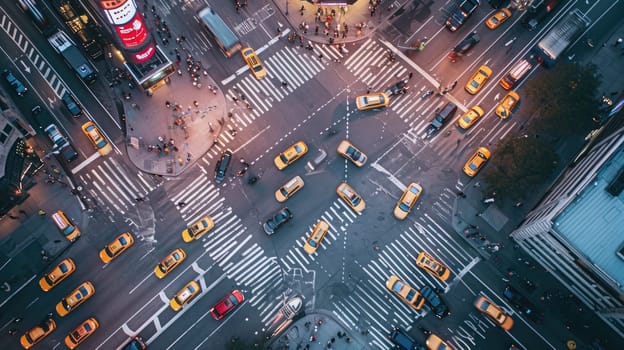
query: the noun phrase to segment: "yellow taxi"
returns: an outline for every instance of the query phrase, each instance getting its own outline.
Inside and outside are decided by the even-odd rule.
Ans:
[[[75,348],[91,335],[99,328],[99,324],[97,320],[93,317],[88,319],[83,322],[66,336],[64,340],[66,346],[71,349]]]
[[[452,350],[454,349],[450,346],[443,340],[437,335],[435,333],[431,333],[427,339],[426,340],[426,345],[428,350]]]
[[[83,303],[88,299],[95,293],[95,289],[92,283],[87,281],[78,286],[77,288],[65,297],[57,304],[55,309],[59,316],[64,317]]]
[[[480,296],[475,300],[474,305],[477,310],[486,315],[502,328],[508,331],[513,327],[514,322],[510,315],[506,314],[502,309],[487,298],[483,296]]]
[[[46,292],[53,288],[65,279],[75,271],[76,267],[74,261],[70,258],[66,258],[60,262],[57,266],[43,276],[39,281],[39,285],[42,290]]]
[[[341,183],[336,190],[337,195],[355,211],[358,213],[362,213],[366,206],[365,202],[359,195],[351,186],[346,183]]]
[[[157,278],[161,279],[168,275],[171,271],[183,262],[186,258],[186,254],[183,249],[179,248],[174,250],[167,256],[154,268],[154,272]]]
[[[284,202],[297,192],[304,186],[304,182],[300,176],[295,176],[275,192],[275,197],[278,202]]]
[[[465,85],[465,90],[470,94],[475,95],[480,91],[492,74],[492,70],[486,65],[482,65],[475,73]]]
[[[298,141],[276,157],[275,156],[274,162],[275,166],[280,170],[284,169],[307,153],[308,149],[306,143],[302,141]]]
[[[134,238],[130,232],[124,232],[103,248],[99,253],[100,258],[105,264],[108,263],[120,255],[130,247],[134,244]]]
[[[391,291],[411,307],[416,310],[420,310],[425,303],[425,299],[417,290],[413,288],[399,278],[399,277],[392,275],[394,276],[390,276],[386,283],[387,289]]]
[[[484,116],[484,111],[479,105],[475,105],[464,113],[457,121],[457,125],[461,128],[465,130],[469,128],[477,122],[480,118]]]
[[[365,110],[379,108],[388,106],[389,102],[389,98],[387,94],[383,92],[369,94],[358,96],[356,99],[356,106],[358,110]]]
[[[100,155],[104,156],[108,154],[113,150],[110,144],[105,138],[100,131],[93,122],[90,121],[82,125],[82,129],[83,133],[87,136],[89,140]]]
[[[242,57],[249,67],[252,73],[257,80],[259,80],[266,77],[267,73],[263,65],[253,49],[250,46],[241,50]]]
[[[424,270],[433,276],[445,282],[450,276],[450,270],[442,263],[434,258],[430,255],[425,252],[420,252],[416,259],[416,266]]]
[[[69,219],[62,210],[58,210],[50,216],[54,224],[65,237],[71,242],[73,242],[80,237],[81,233],[78,227],[74,224]]]
[[[323,220],[319,220],[313,229],[310,235],[306,241],[304,245],[304,251],[309,254],[313,254],[317,250],[324,238],[329,229],[329,225]]]
[[[410,212],[415,204],[418,200],[422,193],[422,187],[415,183],[410,183],[397,203],[394,209],[394,217],[400,220],[404,220]]]
[[[25,350],[30,348],[39,342],[57,328],[55,322],[51,317],[43,322],[31,329],[24,333],[20,338],[20,343]]]
[[[170,301],[170,306],[174,311],[178,311],[191,301],[195,297],[201,292],[201,288],[195,280],[191,281],[174,296]]]
[[[354,164],[359,167],[361,167],[365,164],[367,160],[367,156],[350,142],[347,140],[343,140],[339,145],[337,149],[337,153],[349,160]]]
[[[184,242],[188,243],[192,241],[201,238],[205,234],[211,230],[215,225],[213,219],[209,216],[205,216],[181,232],[182,237]]]
[[[484,147],[480,147],[469,159],[466,163],[463,168],[464,173],[470,177],[474,177],[479,171],[487,161],[491,155],[490,151]]]
[[[500,10],[495,13],[485,21],[485,25],[490,29],[495,29],[512,16],[512,12],[507,8],[501,8]]]
[[[514,91],[509,91],[505,97],[501,101],[497,106],[495,110],[496,115],[502,119],[506,119],[510,116],[512,111],[518,102],[520,98],[518,94]]]

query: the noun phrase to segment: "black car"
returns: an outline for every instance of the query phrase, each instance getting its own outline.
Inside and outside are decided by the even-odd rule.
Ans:
[[[463,40],[456,46],[454,48],[448,56],[453,61],[466,54],[474,46],[480,41],[480,38],[476,31],[471,33]]]
[[[267,235],[272,235],[280,226],[288,221],[294,217],[291,212],[286,206],[278,211],[263,224],[263,229]]]
[[[459,3],[457,7],[453,8],[446,22],[446,26],[449,30],[453,32],[457,30],[476,9],[480,5],[479,0],[464,0]]]
[[[232,152],[229,150],[225,150],[227,151],[224,151],[220,159],[216,164],[215,169],[215,182],[217,183],[221,183],[225,177],[227,170],[232,158]]]
[[[452,102],[448,102],[442,110],[436,113],[436,115],[427,129],[427,134],[430,135],[440,130],[447,122],[449,120],[453,118],[457,110],[457,106]]]
[[[542,314],[536,310],[534,305],[521,294],[517,290],[511,286],[507,285],[503,293],[503,295],[520,313],[525,315],[530,319],[536,322],[540,322]]]
[[[420,293],[425,299],[427,303],[431,308],[434,314],[437,318],[441,319],[450,314],[447,306],[440,296],[434,291],[434,289],[429,286],[425,285],[420,289]]]
[[[394,344],[394,348],[406,350],[425,350],[425,347],[419,344],[413,339],[404,331],[398,327],[393,327],[388,337]]]

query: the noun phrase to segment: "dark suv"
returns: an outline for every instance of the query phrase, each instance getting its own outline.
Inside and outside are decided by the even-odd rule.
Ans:
[[[271,235],[282,225],[294,217],[291,212],[286,206],[277,212],[266,221],[263,226],[264,231],[267,235]]]
[[[421,288],[420,291],[421,294],[425,299],[427,303],[431,308],[432,311],[437,318],[441,319],[446,316],[450,314],[447,306],[440,296],[431,287],[426,285]]]
[[[388,337],[395,345],[394,347],[398,349],[407,350],[426,350],[422,345],[416,343],[416,341],[410,337],[407,333],[398,327],[393,327]]]
[[[216,183],[220,183],[224,180],[227,170],[232,158],[232,152],[229,150],[225,150],[227,151],[224,151],[220,159],[216,164],[215,171],[215,181]]]
[[[479,0],[462,0],[451,12],[446,22],[446,26],[449,30],[453,32],[463,25],[466,20],[476,9],[480,5]]]
[[[520,314],[523,314],[538,324],[541,320],[541,313],[537,311],[532,303],[528,300],[514,288],[508,284],[503,293],[503,295],[515,308],[519,310]]]
[[[62,96],[62,100],[64,104],[70,112],[71,113],[73,117],[80,117],[82,114],[82,109],[79,103],[75,98],[70,92],[66,91]]]
[[[11,85],[17,94],[19,96],[23,96],[27,91],[28,93],[28,88],[24,86],[22,82],[18,79],[15,76],[10,70],[6,69],[4,70],[3,71],[3,76],[6,81]]]
[[[448,121],[453,118],[457,110],[457,106],[452,102],[448,102],[442,110],[437,113],[431,123],[427,129],[427,134],[430,135],[440,130]]]

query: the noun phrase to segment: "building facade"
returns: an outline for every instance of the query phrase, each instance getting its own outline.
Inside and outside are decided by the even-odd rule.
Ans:
[[[510,234],[512,238],[541,265],[617,332],[620,336],[624,336],[624,147],[624,127],[622,121],[624,113],[620,112],[612,118],[611,122],[589,135],[593,138],[569,167],[561,174],[538,204],[526,217],[520,226]]]

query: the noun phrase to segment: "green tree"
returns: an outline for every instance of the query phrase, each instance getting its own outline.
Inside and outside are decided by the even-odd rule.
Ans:
[[[583,65],[562,61],[553,68],[545,70],[533,76],[525,86],[524,92],[531,117],[530,128],[537,133],[544,132],[559,136],[582,135],[586,133],[594,126],[592,118],[600,106],[598,90],[600,83],[600,77],[594,65]]]
[[[488,184],[488,189],[497,193],[498,198],[510,198],[514,200],[522,199],[526,193],[530,193],[536,185],[543,184],[556,168],[558,157],[550,145],[535,136],[511,138],[505,139],[496,147],[488,164],[484,169],[483,178]]]

